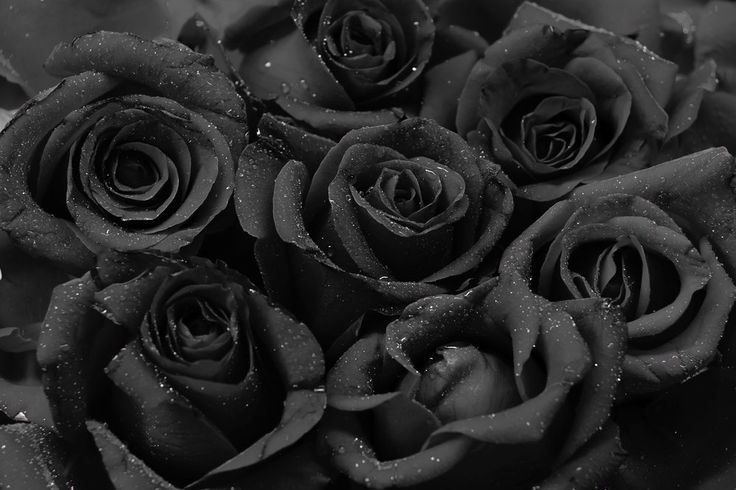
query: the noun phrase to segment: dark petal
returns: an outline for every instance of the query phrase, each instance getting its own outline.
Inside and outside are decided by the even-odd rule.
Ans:
[[[96,267],[93,271],[93,277],[99,289],[103,289],[114,284],[129,282],[141,275],[142,271],[152,270],[160,266],[168,267],[172,271],[178,271],[185,267],[188,262],[180,258],[150,253],[126,253],[108,250],[98,255]]]
[[[619,36],[600,29],[563,16],[531,2],[525,2],[510,23],[509,29],[526,29],[532,26],[546,25],[563,30],[574,29],[584,29],[594,32],[589,38],[595,38],[594,44],[601,42],[606,46],[607,55],[602,55],[599,59],[606,62],[605,57],[609,56],[633,66],[634,70],[641,74],[644,79],[644,84],[650,91],[659,105],[666,104],[670,96],[674,80],[678,67],[673,63],[660,57],[643,45],[625,35]],[[651,0],[647,0],[648,8],[654,7],[654,15],[658,17],[657,6]],[[611,19],[623,17],[618,13],[608,17]],[[637,8],[632,8],[629,12],[636,12]],[[617,4],[617,9],[626,7]],[[616,66],[609,64],[615,70]]]
[[[627,458],[627,454],[621,446],[618,428],[613,422],[608,422],[568,461],[537,487],[541,490],[565,490],[571,488],[597,488],[610,482],[611,476],[615,474],[621,465]]]
[[[150,41],[133,35],[120,32],[102,31],[81,36],[70,43],[59,44],[50,55],[44,66],[51,73],[58,76],[66,76],[88,70],[93,70],[149,87],[155,91],[186,106],[199,108],[211,114],[213,121],[226,136],[237,154],[243,146],[245,139],[245,103],[225,74],[216,69],[213,58],[195,52],[178,43]]]
[[[93,264],[93,255],[65,222],[43,211],[27,190],[35,154],[46,135],[68,114],[80,106],[86,104],[113,89],[119,83],[114,79],[95,72],[91,72],[67,78],[51,90],[41,94],[27,103],[8,124],[0,136],[0,162],[4,162],[1,168],[6,183],[0,196],[0,224],[21,247],[33,250],[37,253],[70,270],[85,271]]]
[[[277,427],[254,443],[249,448],[230,459],[210,472],[195,483],[196,487],[205,484],[212,478],[239,471],[256,464],[271,457],[276,453],[294,444],[315,426],[321,419],[326,406],[326,397],[325,392],[297,389],[287,394],[281,419]]]
[[[244,231],[257,238],[263,238],[275,235],[272,206],[273,202],[274,182],[284,164],[280,155],[262,140],[260,140],[247,146],[240,157],[234,195],[234,202],[239,221]]]
[[[329,406],[344,411],[359,411],[371,409],[396,396],[396,392],[381,393],[381,382],[386,381],[376,374],[386,370],[387,360],[384,356],[384,337],[379,334],[371,334],[356,341],[338,360],[327,374],[326,387]],[[400,374],[396,366],[392,369]]]
[[[328,138],[314,134],[300,127],[292,119],[278,118],[265,113],[259,122],[259,129],[262,135],[278,144],[277,148],[291,158],[305,164],[309,170],[310,174],[314,173],[329,150],[334,146],[335,142]]]
[[[116,489],[149,488],[155,488],[165,490],[175,490],[174,486],[167,482],[152,470],[140,459],[130,452],[128,448],[104,425],[95,421],[87,421],[87,427],[94,439],[112,483]]]
[[[594,147],[595,152],[586,156],[588,160],[601,156],[615,144],[626,126],[631,112],[632,96],[620,76],[612,69],[599,60],[591,57],[579,57],[573,59],[566,65],[565,69],[579,78],[589,87],[595,96],[594,103],[598,119],[597,132],[597,143]]]
[[[475,242],[454,260],[438,271],[425,278],[427,282],[458,276],[472,269],[482,262],[495,247],[508,223],[513,212],[514,200],[506,177],[497,166],[489,163],[485,160],[480,160],[481,164],[486,163],[484,174],[485,187],[482,192],[478,230],[474,236]]]
[[[284,242],[294,244],[300,249],[312,253],[321,254],[321,251],[308,233],[304,219],[302,207],[306,194],[309,188],[309,175],[305,166],[299,162],[290,159],[282,168],[276,178],[272,204],[274,221],[277,233]]]
[[[356,414],[343,412],[331,409],[326,413],[321,432],[325,446],[329,449],[330,460],[333,466],[350,477],[353,481],[370,487],[385,488],[398,485],[405,486],[422,483],[444,474],[465,458],[473,445],[468,438],[453,438],[424,450],[399,459],[384,461],[376,454],[370,443],[370,435],[366,434]]]
[[[624,193],[640,196],[663,208],[672,216],[676,216],[691,236],[707,235],[713,244],[715,250],[729,275],[736,278],[736,241],[734,237],[736,229],[724,227],[724,223],[733,223],[736,206],[736,195],[733,190],[732,183],[735,165],[733,157],[725,150],[716,148],[693,154],[637,172],[582,187],[573,194],[572,198],[575,204],[594,199],[598,196],[613,193]]]
[[[722,91],[705,93],[697,115],[692,125],[686,131],[670,141],[668,145],[661,151],[662,155],[657,159],[657,163],[714,147],[722,146],[732,153],[736,152],[736,140],[732,137],[736,121],[736,95]]]
[[[620,44],[611,45],[609,39],[601,35],[592,35],[575,51],[578,56],[596,58],[616,71],[628,88],[632,98],[632,108],[628,123],[614,152],[611,174],[620,173],[642,167],[648,163],[649,154],[653,153],[663,141],[667,132],[668,117],[663,107],[669,101],[675,76],[676,65],[665,61],[659,63],[659,58],[652,54],[637,52],[635,47],[622,48],[624,53],[619,52],[614,48]],[[651,72],[636,64],[643,58],[647,60],[651,58],[654,65]],[[625,165],[628,170],[617,168],[617,165]]]
[[[316,389],[321,386],[325,370],[322,350],[312,334],[304,324],[298,321],[285,311],[276,305],[269,303],[265,296],[253,291],[248,293],[248,301],[251,311],[251,318],[250,325],[257,343],[274,365],[283,385],[291,389]]]
[[[160,372],[144,358],[138,342],[132,342],[120,351],[106,368],[107,374],[116,387],[110,394],[106,411],[106,419],[113,431],[123,438],[133,453],[145,461],[152,469],[177,485],[186,484],[237,453],[234,447],[214,424],[174,389]]]
[[[405,116],[399,108],[391,109],[369,110],[362,111],[336,110],[326,109],[309,101],[303,101],[291,95],[282,97],[277,100],[278,105],[293,118],[307,125],[319,134],[333,138],[340,138],[350,131],[368,126],[376,126],[398,122]]]
[[[667,107],[669,118],[669,124],[666,140],[670,140],[690,128],[698,117],[701,105],[705,92],[714,92],[718,84],[716,73],[716,63],[712,60],[708,60],[695,69],[684,79],[677,82],[673,96]]]
[[[317,433],[311,432],[295,444],[283,449],[273,456],[245,469],[244,474],[224,474],[208,479],[208,487],[233,486],[255,490],[292,490],[296,488],[303,490],[323,490],[330,487],[330,483],[336,476],[334,470],[326,465],[316,446]],[[189,488],[199,488],[193,485]]]
[[[588,33],[583,31],[560,32],[547,26],[533,26],[511,32],[490,46],[486,51],[483,58],[476,63],[467,80],[459,101],[456,125],[460,135],[466,136],[469,131],[475,129],[480,118],[478,101],[481,100],[481,89],[486,79],[505,63],[517,63],[526,58],[551,67],[562,67],[570,60],[573,50],[588,37]]]
[[[510,30],[533,24],[549,24],[559,28],[578,28],[583,27],[583,23],[610,31],[623,37],[629,37],[642,42],[650,48],[656,50],[659,41],[658,36],[658,28],[660,20],[659,3],[654,0],[629,0],[616,4],[598,4],[594,2],[580,2],[573,0],[540,0],[537,5],[531,2],[524,2],[514,15],[507,29]]]
[[[458,102],[465,83],[478,57],[474,51],[466,51],[465,53],[457,55],[429,68],[422,79],[424,83],[422,104],[419,116],[437,121],[441,125],[454,131]]]
[[[455,296],[443,295],[423,299],[414,303],[405,309],[400,319],[390,324],[386,331],[386,350],[390,356],[410,373],[419,375],[425,361],[438,348],[451,342],[461,339],[474,345],[493,346],[500,352],[505,352],[510,346],[502,326],[494,324],[489,325],[482,322],[481,313],[471,301],[472,296]],[[495,285],[495,281],[479,287],[485,290]]]
[[[276,99],[287,94],[302,101],[311,103],[321,107],[338,110],[354,110],[354,104],[346,92],[333,76],[300,30],[294,27],[288,32],[268,42],[244,50],[244,56],[239,72],[254,95],[262,99]]]
[[[716,350],[729,318],[729,313],[736,299],[736,288],[714,253],[707,238],[703,238],[699,244],[700,252],[710,268],[711,276],[705,289],[705,295],[695,316],[684,331],[668,342],[649,350],[629,350],[624,361],[624,380],[623,389],[626,393],[635,394],[655,392],[685,380],[694,375],[710,363],[716,354]]]
[[[37,359],[43,373],[42,378],[56,427],[62,437],[71,441],[79,440],[86,432],[85,421],[89,415],[88,406],[94,394],[95,382],[100,371],[125,341],[126,332],[121,328],[106,322],[93,308],[94,294],[97,289],[89,273],[81,278],[70,281],[55,288],[39,339]]]
[[[567,435],[564,445],[561,449],[558,461],[563,462],[580,450],[594,435],[609,418],[621,376],[622,364],[626,350],[626,326],[621,312],[608,306],[601,300],[592,300],[575,300],[556,303],[571,315],[581,335],[590,349],[593,361],[593,365],[581,385],[581,391],[575,418]]]
[[[442,425],[439,419],[419,401],[408,398],[406,394],[401,393],[376,406],[372,411],[372,441],[381,458],[385,460],[391,460],[410,456],[421,451],[424,444],[432,433]]]
[[[480,90],[480,96],[476,103],[480,105],[479,114],[493,128],[500,128],[506,118],[518,104],[529,98],[553,95],[566,97],[572,99],[586,99],[590,101],[595,100],[595,96],[587,85],[577,77],[571,73],[562,69],[548,66],[531,59],[525,59],[516,61],[508,61],[496,69],[483,80]]]
[[[164,267],[158,267],[152,270],[147,271],[130,281],[113,284],[99,291],[94,291],[93,302],[93,307],[101,314],[117,324],[123,327],[129,332],[134,335],[140,327],[145,317],[150,311],[152,300],[165,279],[172,273],[171,269]]]
[[[55,432],[48,428],[39,425],[22,423],[0,426],[0,457],[3,463],[0,467],[0,480],[6,488],[22,488],[26,489],[41,488],[67,488],[75,483],[67,473],[68,464],[70,457],[70,448],[65,445]]]
[[[216,426],[236,448],[244,448],[248,446],[277,424],[282,409],[283,393],[275,377],[264,372],[268,367],[264,365],[261,369],[251,367],[246,376],[238,383],[227,383],[193,378],[182,375],[167,373],[168,383]]]

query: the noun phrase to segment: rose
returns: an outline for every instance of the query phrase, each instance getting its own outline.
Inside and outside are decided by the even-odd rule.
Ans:
[[[245,148],[236,180],[235,206],[244,231],[260,239],[255,248],[265,283],[276,299],[288,306],[309,325],[322,345],[329,345],[355,320],[368,310],[395,312],[418,298],[457,289],[491,252],[510,215],[513,203],[505,178],[496,165],[476,156],[461,138],[431,121],[417,118],[394,124],[351,131],[334,146],[325,141],[323,148],[308,146],[293,127],[272,122],[269,135]]]
[[[678,66],[663,59],[636,42],[577,22],[530,3],[525,3],[520,7],[508,28],[506,35],[487,49],[483,58],[474,65],[460,98],[455,121],[459,133],[497,162],[519,187],[518,195],[530,200],[547,201],[559,198],[581,183],[599,180],[642,168],[650,164],[664,144],[687,130],[696,118],[703,92],[715,88],[715,65],[708,61],[689,78],[674,84]]]
[[[33,422],[50,425],[51,418],[41,382],[41,374],[36,358],[39,331],[54,287],[70,279],[68,275],[52,266],[48,261],[32,257],[15,247],[5,233],[0,233],[0,420],[3,412],[9,419]]]
[[[275,102],[274,112],[282,112],[321,135],[338,138],[351,129],[395,122],[403,117],[403,111],[417,114],[423,75],[444,79],[444,91],[457,96],[462,86],[462,78],[487,43],[480,37],[460,27],[433,20],[434,9],[421,0],[319,0],[304,2],[282,0],[277,2],[253,1],[241,16],[225,30],[224,46],[239,49],[242,54],[241,75],[252,93],[262,99]],[[463,55],[470,58],[456,74],[443,69],[433,74],[434,67],[442,62]],[[440,110],[441,101],[422,111],[429,113]]]
[[[193,52],[174,42],[151,42],[127,34],[103,32],[80,37],[71,43],[58,45],[45,66],[54,74],[69,75],[59,85],[37,96],[20,109],[0,137],[3,184],[0,224],[21,246],[76,271],[86,270],[93,261],[93,253],[101,249],[174,251],[191,243],[228,203],[234,170],[232,155],[240,153],[246,136],[244,103],[225,76],[215,69],[211,58]]]
[[[245,276],[197,257],[184,261],[144,254],[105,254],[93,271],[55,289],[40,337],[38,357],[57,430],[69,443],[90,440],[84,423],[93,416],[106,423],[138,459],[177,486],[199,481],[219,481],[250,470],[259,462],[297,442],[321,417],[325,399],[322,387],[323,358],[319,347],[308,329],[256,291]]]
[[[544,481],[542,488],[565,488],[571,483],[591,489],[619,466],[622,454],[618,445],[616,426],[607,422],[617,383],[625,338],[623,325],[615,312],[598,299],[564,310],[520,288],[501,284],[495,278],[461,295],[427,297],[407,307],[399,319],[388,326],[385,336],[377,334],[359,340],[336,363],[327,376],[328,409],[322,430],[324,443],[333,465],[350,479],[369,488],[405,487],[420,488],[447,488],[453,484],[469,488],[487,488],[489,481],[500,488],[529,488]]]
[[[733,158],[723,150],[713,149],[597,184],[580,188],[566,201],[559,202],[521,234],[505,251],[499,268],[502,278],[506,275],[522,277],[535,292],[551,300],[579,300],[583,298],[603,298],[621,308],[627,320],[628,346],[624,366],[624,391],[628,394],[640,394],[658,391],[689,378],[705,367],[714,357],[734,300],[734,258],[733,219],[736,200],[730,181],[734,170]]]

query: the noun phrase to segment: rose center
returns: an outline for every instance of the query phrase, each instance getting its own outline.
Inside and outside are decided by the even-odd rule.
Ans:
[[[584,156],[592,145],[595,128],[595,108],[587,99],[581,98],[577,99],[561,96],[544,97],[540,102],[537,98],[521,104],[504,123],[504,131],[511,139],[515,140],[524,153],[534,161],[549,168],[564,169],[572,167]]]
[[[461,343],[443,345],[429,358],[426,366],[418,380],[409,377],[405,378],[400,389],[413,395],[414,399],[435,414],[442,423],[498,412],[516,405],[521,401],[515,384],[513,370],[505,360],[494,354],[485,352],[474,346]]]
[[[126,187],[135,189],[152,185],[158,180],[158,173],[148,157],[138,152],[132,151],[120,151],[114,156],[118,159],[114,169],[114,179],[119,183]]]
[[[371,205],[398,217],[410,219],[419,222],[423,222],[431,218],[437,210],[437,204],[443,188],[442,183],[438,175],[430,170],[420,170],[384,168],[372,186],[366,191],[362,193]]]
[[[662,308],[674,300],[679,288],[679,277],[672,264],[658,254],[647,251],[636,236],[621,236],[613,243],[607,242],[581,247],[572,254],[570,261],[570,269],[577,288],[583,296],[608,298],[613,304],[621,307],[627,319],[632,320]]]

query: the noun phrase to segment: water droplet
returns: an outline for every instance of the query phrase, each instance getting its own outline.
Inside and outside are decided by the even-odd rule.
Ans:
[[[290,87],[287,83],[283,82],[282,82],[280,86],[282,94],[288,94],[290,91]]]

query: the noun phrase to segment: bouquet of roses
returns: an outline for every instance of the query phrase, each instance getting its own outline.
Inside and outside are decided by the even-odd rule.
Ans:
[[[736,139],[736,4],[720,1],[599,1],[359,0],[138,1],[108,3],[11,1],[0,36],[0,201],[0,488],[125,489],[348,489],[375,488],[565,489],[732,488],[736,485],[736,308]]]

